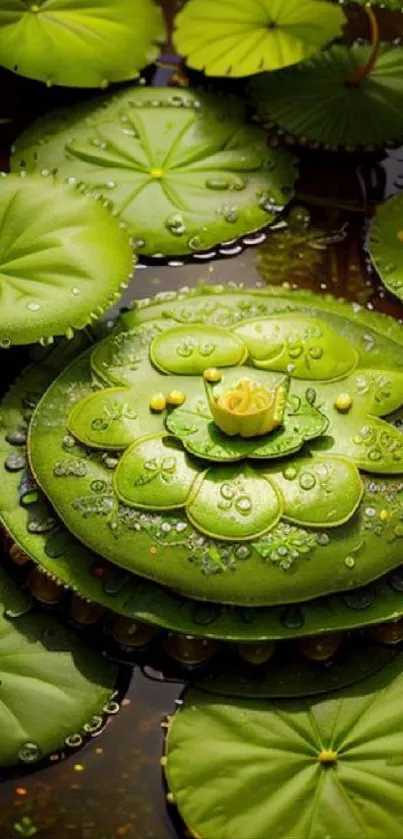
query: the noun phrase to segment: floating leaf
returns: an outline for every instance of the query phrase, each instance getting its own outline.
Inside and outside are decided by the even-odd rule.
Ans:
[[[117,675],[116,669],[100,655],[82,645],[73,633],[69,632],[52,617],[36,613],[10,618],[3,612],[9,601],[7,594],[4,601],[3,590],[14,586],[6,576],[4,571],[0,571],[0,766],[35,763],[64,746],[66,738],[80,732],[93,716],[100,713],[110,698],[114,688]]]
[[[127,280],[132,268],[132,253],[127,237],[112,217],[100,205],[62,185],[55,185],[50,178],[32,176],[23,178],[12,175],[0,179],[0,272],[1,294],[0,319],[0,347],[51,339],[55,335],[67,334],[70,338],[73,329],[82,329],[94,315],[95,319],[119,297],[121,284]]]
[[[149,255],[181,255],[205,250],[268,225],[291,198],[296,174],[296,161],[288,153],[271,149],[267,145],[265,133],[260,127],[246,122],[244,104],[235,100],[182,89],[133,87],[120,92],[100,109],[98,99],[71,113],[59,112],[40,120],[19,138],[13,164],[15,170],[24,164],[28,171],[51,169],[58,179],[84,185],[93,193],[103,198],[127,226],[138,252]]]
[[[141,69],[155,59],[159,52],[159,45],[165,39],[165,29],[161,11],[152,0],[114,0],[106,3],[101,0],[93,0],[84,4],[79,0],[39,0],[35,3],[22,3],[18,0],[3,0],[0,12],[0,64],[15,72],[47,83],[75,87],[106,87],[112,82],[123,81],[137,77]]]
[[[150,348],[150,357],[154,365],[163,372],[184,375],[200,375],[210,367],[227,367],[243,364],[247,356],[247,347],[241,339],[222,328],[193,324],[189,327],[183,326],[177,326],[161,333],[153,341]]]
[[[208,75],[241,77],[264,71],[292,65],[312,55],[334,39],[341,36],[345,17],[341,10],[319,0],[254,0],[196,0],[188,0],[182,11],[177,15],[174,42],[179,53],[185,56],[189,67],[205,71]]]
[[[403,47],[382,45],[375,66],[359,85],[349,84],[359,69],[369,62],[372,52],[372,47],[355,45],[351,47],[335,46],[295,67],[279,71],[274,74],[263,74],[251,83],[251,93],[260,114],[277,125],[285,132],[308,144],[322,144],[328,149],[382,146],[389,141],[398,141],[403,135],[403,112],[401,106],[403,94]]]
[[[399,837],[403,816],[403,805],[399,794],[403,762],[402,656],[398,655],[377,673],[357,684],[323,698],[276,700],[253,700],[211,696],[195,689],[186,692],[184,705],[175,715],[168,729],[166,774],[169,787],[185,824],[204,839],[244,838],[259,839],[264,836],[308,837],[330,836],[334,839],[382,839],[386,836]]]
[[[370,255],[377,271],[386,288],[403,301],[403,197],[402,193],[398,193],[377,207],[374,220],[371,227],[369,245]]]
[[[146,508],[153,511],[173,509],[185,506],[190,490],[197,475],[197,466],[191,463],[182,449],[169,441],[160,437],[149,437],[138,441],[129,448],[120,460],[115,476],[115,486],[118,496],[123,503],[140,508]]]

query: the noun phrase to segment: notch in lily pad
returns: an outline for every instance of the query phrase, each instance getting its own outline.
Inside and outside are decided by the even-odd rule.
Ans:
[[[243,438],[259,437],[270,433],[283,424],[285,409],[289,387],[289,378],[285,376],[281,378],[270,387],[265,386],[262,382],[253,380],[250,376],[240,377],[238,382],[228,389],[220,383],[215,384],[205,380],[205,386],[210,407],[215,423],[221,431],[232,437],[238,435]]]

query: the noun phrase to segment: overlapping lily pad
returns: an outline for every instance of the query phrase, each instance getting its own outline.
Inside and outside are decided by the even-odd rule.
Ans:
[[[219,289],[199,289],[194,294],[165,295],[122,316],[118,332],[92,353],[106,386],[110,363],[114,382],[121,366],[124,379],[131,378],[131,388],[119,388],[127,418],[116,403],[116,390],[93,388],[92,354],[88,352],[62,373],[39,404],[32,423],[29,447],[34,473],[69,530],[96,553],[131,572],[148,577],[187,596],[240,605],[290,604],[328,593],[361,586],[397,566],[401,560],[401,430],[380,416],[399,409],[402,401],[401,331],[395,322],[319,297],[275,291],[225,293]],[[244,321],[284,313],[316,318],[333,327],[358,354],[358,367],[342,380],[315,383],[294,379],[292,386],[301,397],[306,392],[329,422],[329,427],[310,443],[301,462],[298,457],[252,462],[250,473],[281,497],[282,519],[276,524],[276,511],[262,536],[260,525],[246,542],[224,531],[215,511],[203,524],[195,510],[198,495],[219,466],[199,456],[181,460],[199,473],[188,495],[189,483],[176,480],[177,452],[165,438],[165,417],[150,410],[150,394],[203,387],[203,377],[162,375],[150,364],[150,346],[162,322],[211,323],[227,329]],[[229,508],[238,501],[235,477],[219,482],[220,501]],[[241,515],[251,521],[256,501],[243,498]],[[153,504],[154,489],[162,506],[170,504],[170,492],[174,491],[172,509],[157,510]],[[146,415],[155,424],[153,445],[145,429]],[[144,441],[162,450],[142,457]],[[133,408],[132,396],[136,394],[138,417],[127,416]],[[111,442],[115,426],[127,435]],[[252,373],[270,377],[275,374],[254,369]],[[180,413],[181,407],[171,409],[170,418]],[[357,466],[371,474],[358,476]],[[91,402],[97,403],[97,412],[91,414]],[[81,415],[80,426],[70,420]],[[141,419],[142,426],[136,433],[136,423]],[[341,396],[342,410],[335,406]],[[347,388],[347,411],[343,408]],[[136,608],[129,595],[130,608]]]
[[[355,685],[323,698],[279,700],[254,700],[213,697],[193,689],[185,695],[185,703],[174,717],[167,734],[165,770],[168,784],[181,816],[190,830],[206,839],[243,838],[259,839],[263,836],[331,836],[335,839],[379,839],[400,835],[403,816],[403,808],[400,794],[403,745],[403,713],[401,699],[403,685],[402,656],[398,656],[374,675]]]
[[[241,0],[190,0],[176,17],[175,46],[179,53],[186,57],[189,67],[205,71],[208,75],[242,77],[295,64],[313,54],[336,38],[341,36],[345,18],[341,10],[321,0],[305,0],[304,4],[296,0],[250,0],[246,4]]]
[[[386,288],[394,294],[401,300],[403,299],[403,195],[398,193],[383,204],[378,206],[371,228],[369,243],[370,256],[380,277]]]
[[[107,87],[109,83],[132,79],[138,76],[140,70],[155,59],[165,38],[165,28],[161,9],[151,0],[111,0],[107,2],[92,0],[84,4],[79,0],[71,0],[67,3],[62,0],[38,0],[34,2],[21,2],[17,0],[3,0],[0,12],[0,64],[17,73],[44,82],[49,86],[53,84],[80,87]]]
[[[120,297],[122,287],[126,287],[132,268],[133,259],[128,237],[106,210],[93,200],[72,190],[65,185],[55,185],[50,177],[9,175],[0,179],[0,347],[50,340],[54,335],[66,334],[70,338],[75,329],[80,329],[99,316]]]
[[[374,48],[364,45],[350,47],[334,46],[295,67],[276,72],[263,74],[251,83],[251,94],[259,112],[266,120],[305,144],[322,145],[329,149],[356,148],[372,149],[392,141],[399,141],[403,136],[403,114],[401,108],[403,92],[403,47],[381,45],[375,65],[358,84],[354,82],[358,70],[368,64]]]
[[[103,198],[126,225],[133,238],[136,250],[141,254],[166,256],[196,253],[257,230],[271,223],[277,214],[291,198],[296,174],[295,159],[287,153],[268,148],[264,131],[257,126],[246,122],[244,106],[241,102],[183,89],[138,87],[122,91],[101,109],[97,100],[69,114],[57,113],[40,120],[19,138],[13,160],[14,169],[24,166],[27,171],[51,169],[59,180],[65,180]]]
[[[72,632],[66,630],[51,616],[30,611],[30,604],[22,601],[19,592],[0,568],[0,767],[19,764],[31,765],[64,746],[70,739],[85,736],[85,732],[101,728],[103,709],[111,698],[116,684],[117,672],[102,656],[85,647]]]

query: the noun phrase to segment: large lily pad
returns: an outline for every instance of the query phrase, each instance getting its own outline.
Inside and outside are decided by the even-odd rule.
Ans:
[[[248,4],[241,0],[190,0],[176,17],[175,45],[179,53],[185,56],[189,66],[215,76],[246,76],[266,70],[271,70],[295,64],[315,53],[334,39],[341,36],[345,17],[341,10],[321,0],[305,0],[304,4],[296,0],[248,0]]]
[[[304,143],[324,145],[328,149],[384,146],[387,141],[398,141],[403,135],[403,113],[401,107],[403,92],[403,47],[381,46],[375,66],[358,85],[350,84],[358,69],[369,63],[372,47],[355,45],[351,47],[335,46],[295,67],[276,72],[263,74],[251,83],[251,94],[261,115]]]
[[[201,251],[268,225],[291,198],[296,175],[294,159],[288,153],[269,149],[262,129],[245,121],[244,105],[240,102],[190,90],[137,87],[122,91],[101,109],[97,100],[67,115],[59,112],[40,120],[19,139],[13,161],[13,168],[25,167],[27,171],[50,169],[55,172],[56,178],[80,185],[104,199],[127,226],[140,253],[150,255],[181,255]]]
[[[74,329],[81,329],[93,319],[97,319],[106,309],[118,299],[132,270],[133,257],[127,235],[120,229],[118,224],[100,204],[62,185],[54,184],[50,177],[28,176],[21,178],[14,174],[0,179],[0,347],[46,340],[65,333],[70,338]]]
[[[172,719],[167,736],[166,778],[180,813],[190,830],[206,839],[221,839],[225,837],[259,839],[263,836],[286,836],[291,838],[328,836],[337,839],[381,839],[400,836],[403,819],[403,807],[400,793],[403,753],[402,658],[401,654],[376,674],[355,685],[324,698],[294,699],[279,701],[213,698],[193,689],[186,694],[185,703]]]
[[[29,606],[17,601],[15,586],[0,568],[0,766],[35,763],[63,746],[67,739],[96,725],[95,718],[101,716],[97,725],[101,726],[103,709],[110,699],[114,689],[117,676],[116,669],[101,656],[83,645],[72,632],[68,631],[51,616],[29,611]]]
[[[399,193],[390,198],[383,204],[377,207],[375,217],[371,227],[369,244],[370,256],[382,281],[388,289],[401,300],[403,299],[403,195]]]
[[[135,78],[141,69],[155,59],[159,52],[159,44],[166,38],[162,12],[152,0],[115,0],[108,2],[93,0],[84,4],[79,0],[38,0],[34,3],[17,0],[3,0],[0,12],[0,64],[22,75],[45,82],[49,86],[53,84],[80,87],[106,87],[111,83]]]
[[[208,522],[199,527],[192,514],[192,492],[186,502],[190,517],[175,504],[183,501],[182,489],[172,510],[153,510],[147,490],[134,500],[124,486],[125,504],[118,497],[119,471],[125,470],[125,482],[138,461],[123,453],[114,479],[114,469],[120,454],[79,443],[67,426],[75,404],[86,397],[107,399],[108,389],[94,393],[90,353],[84,354],[60,375],[38,405],[31,426],[29,448],[34,474],[69,530],[95,552],[116,565],[179,591],[184,596],[245,606],[289,604],[334,592],[359,587],[395,568],[401,561],[401,478],[388,474],[392,464],[395,474],[401,475],[401,432],[389,421],[380,420],[378,415],[399,407],[402,401],[400,374],[402,336],[399,326],[392,321],[325,298],[284,292],[223,291],[219,288],[160,298],[123,316],[120,327],[132,330],[148,325],[148,346],[155,335],[153,324],[164,319],[213,323],[228,327],[259,315],[303,312],[334,327],[359,354],[359,369],[343,381],[315,383],[316,393],[309,393],[332,419],[332,434],[308,444],[316,456],[311,468],[304,465],[300,476],[295,461],[281,461],[281,469],[287,470],[290,523],[285,515],[258,537],[255,529],[248,542],[232,540],[217,530],[215,538],[206,534]],[[337,449],[352,432],[356,415],[361,417],[361,431],[370,408],[379,399],[373,420],[382,424],[382,451],[370,456],[373,439],[371,428],[356,445],[369,475],[358,478],[356,465],[339,459],[333,475],[332,469],[333,457],[345,454]],[[149,411],[150,375],[159,377],[158,393],[171,391],[172,379],[155,371],[145,353],[139,361],[136,393],[144,398],[144,411]],[[347,384],[351,389],[352,409],[343,414],[334,405]],[[174,377],[174,387],[185,387],[194,377]],[[296,379],[292,384],[303,394],[312,384]],[[163,464],[164,480],[171,477],[172,458]],[[127,365],[130,343],[128,338],[122,352],[123,365]],[[383,387],[385,369],[391,372],[391,388]],[[318,505],[317,481],[324,491]],[[261,460],[254,470],[266,469]],[[102,374],[105,381],[108,377],[107,365]],[[114,356],[104,351],[103,360]],[[332,509],[332,499],[337,501],[337,510]],[[136,472],[135,481],[145,478]],[[315,516],[308,515],[317,504]]]

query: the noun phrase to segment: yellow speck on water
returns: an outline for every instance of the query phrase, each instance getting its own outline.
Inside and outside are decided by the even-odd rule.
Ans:
[[[153,168],[150,170],[150,174],[152,178],[158,179],[162,178],[164,174],[164,170],[161,168]]]
[[[166,401],[165,397],[162,393],[158,393],[153,396],[150,400],[149,405],[151,411],[158,413],[160,413],[164,411],[166,407]]]
[[[177,390],[173,390],[167,395],[166,400],[167,404],[174,407],[183,405],[186,400],[186,395],[182,392]]]
[[[318,754],[317,759],[321,764],[331,764],[336,763],[338,759],[338,752],[331,749],[324,749]]]
[[[380,519],[383,521],[384,521],[389,517],[389,513],[388,510],[384,509],[382,509],[379,514]]]
[[[74,767],[73,766],[75,772],[80,773],[84,772],[85,770],[85,768],[83,764],[75,764]]]
[[[353,401],[351,396],[347,393],[341,393],[335,398],[334,406],[336,410],[342,413],[349,411],[352,405]]]

